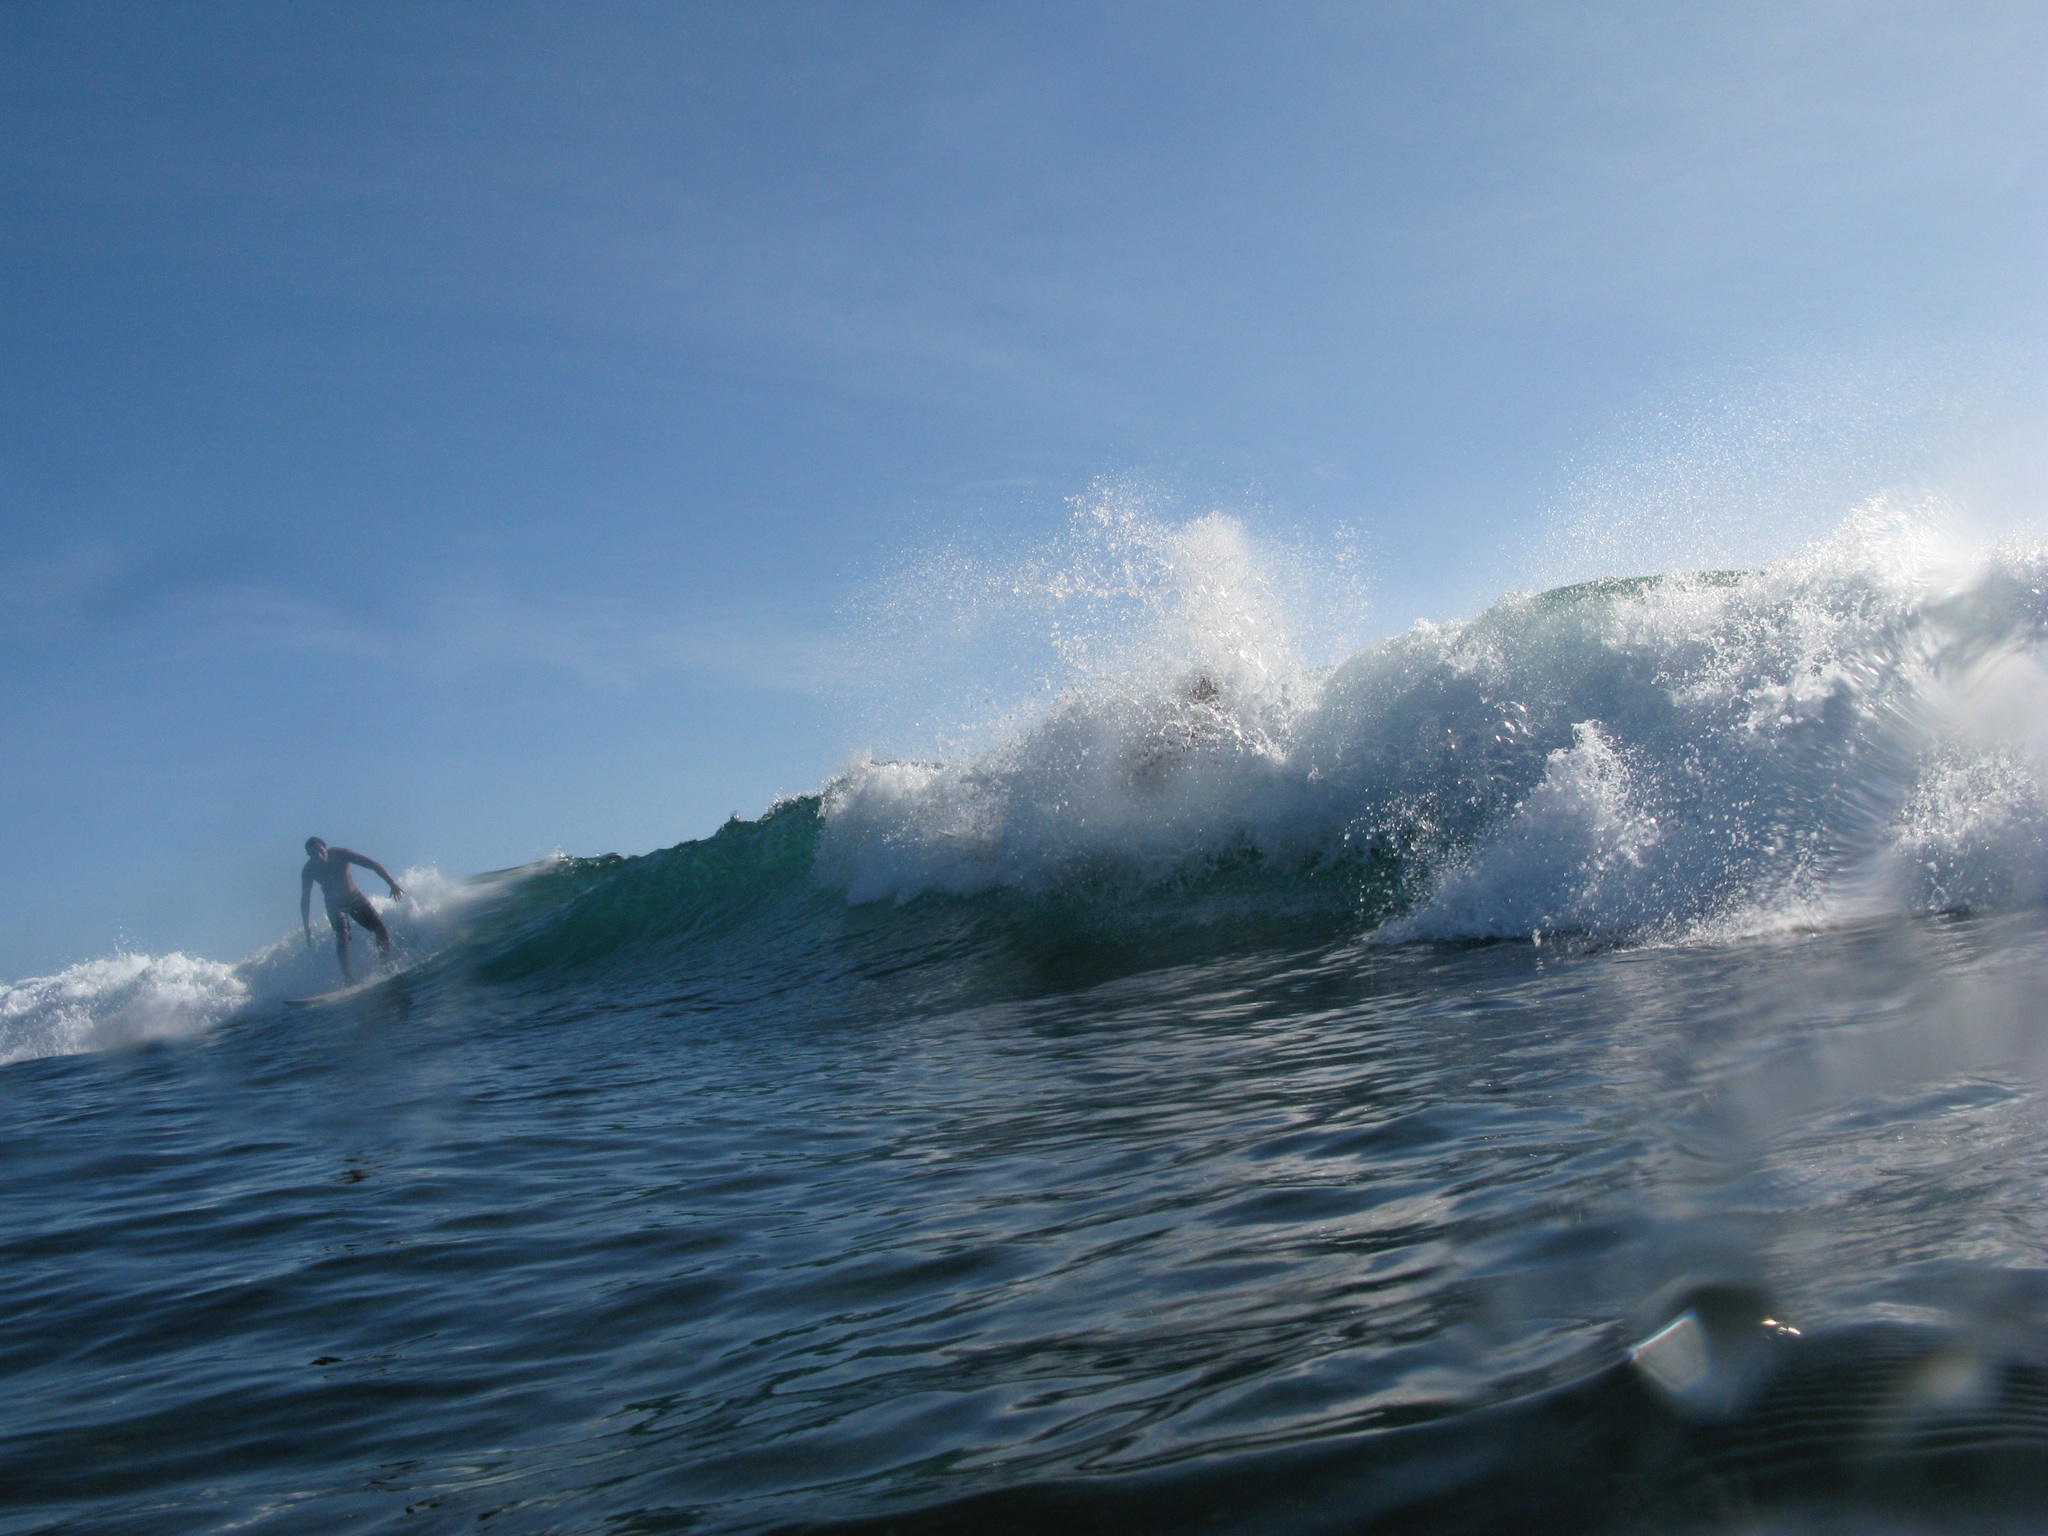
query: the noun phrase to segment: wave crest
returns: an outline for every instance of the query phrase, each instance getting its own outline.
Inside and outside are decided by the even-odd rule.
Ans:
[[[1227,565],[1244,552],[1211,518],[1183,549],[1182,600],[1162,609],[1161,640],[1121,677],[1085,679],[988,747],[934,763],[856,762],[823,796],[819,870],[854,902],[1112,882],[1128,892],[1225,864],[1344,877],[1364,925],[1391,939],[1500,937],[1552,930],[1679,937],[1902,910],[1933,911],[2037,898],[2048,885],[2048,665],[2048,548],[1964,554],[1938,536],[1928,519],[1875,504],[1798,557],[1758,571],[1615,579],[1507,598],[1469,623],[1422,625],[1323,671],[1296,665],[1283,639],[1266,638],[1249,663],[1232,641],[1255,625],[1215,594],[1257,583],[1217,579],[1199,556]]]

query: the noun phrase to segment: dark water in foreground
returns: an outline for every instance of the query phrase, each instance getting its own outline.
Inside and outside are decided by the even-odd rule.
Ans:
[[[6,1200],[0,1206],[0,1527],[10,1531],[743,1530],[842,1520],[906,1531],[2028,1527],[2048,1510],[2048,1201],[2039,999],[2048,994],[2048,916],[2037,911],[1712,946],[1569,952],[1550,946],[1272,946],[1062,986],[1045,954],[967,1005],[869,957],[855,984],[780,987],[770,968],[706,980],[601,964],[540,986],[472,946],[323,1011],[252,1011],[201,1040],[0,1068]],[[1706,1374],[1668,1391],[1624,1351],[1690,1306],[1710,1346]]]

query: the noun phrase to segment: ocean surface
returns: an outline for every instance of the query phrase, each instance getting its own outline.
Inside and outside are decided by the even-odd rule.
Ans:
[[[1230,553],[1222,523],[1189,533],[1189,578],[1150,635],[956,751],[918,762],[861,758],[828,785],[702,840],[638,857],[567,858],[472,881],[404,873],[397,956],[376,985],[312,1009],[284,1002],[332,983],[332,954],[288,938],[240,963],[119,953],[0,988],[0,1531],[1155,1532],[2039,1530],[2048,1514],[2048,546],[1962,552],[1877,509],[1795,558],[1758,570],[1621,579],[1507,598],[1466,624],[1422,625],[1325,668],[1300,665]]]

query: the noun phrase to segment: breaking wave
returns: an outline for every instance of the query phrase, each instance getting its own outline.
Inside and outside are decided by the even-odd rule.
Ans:
[[[1416,627],[1328,669],[1300,665],[1234,524],[1205,519],[1169,554],[1179,600],[1158,605],[1151,637],[1120,676],[1084,680],[990,746],[935,762],[858,761],[823,793],[819,870],[853,901],[1096,888],[1141,901],[1149,890],[1252,869],[1343,894],[1361,929],[1387,941],[1521,937],[1557,932],[1673,939],[2037,900],[2048,868],[2048,815],[2040,792],[2048,762],[2047,547],[1961,551],[1913,512],[1875,504],[1798,557],[1759,570],[1602,580],[1539,594],[1513,594],[1471,622]]]
[[[1005,714],[975,744],[916,761],[864,755],[825,787],[698,841],[635,858],[567,859],[463,884],[409,870],[410,901],[389,911],[405,969],[437,956],[437,974],[469,983],[572,984],[594,964],[632,969],[667,995],[717,1006],[808,988],[831,1010],[874,996],[888,1009],[1054,987],[1227,949],[1359,939],[1374,944],[1572,937],[1606,943],[1731,941],[1748,934],[2026,904],[2048,893],[2048,544],[1963,549],[1914,511],[1874,503],[1799,556],[1755,570],[1615,578],[1507,597],[1467,623],[1423,624],[1322,667],[1301,659],[1286,596],[1240,525],[1219,515],[1168,528],[1108,499],[1081,507],[1086,558],[1031,573],[1066,671],[1035,705]],[[278,999],[332,985],[332,957],[294,934],[235,966],[179,955],[113,955],[0,991],[0,1062],[190,1035]]]

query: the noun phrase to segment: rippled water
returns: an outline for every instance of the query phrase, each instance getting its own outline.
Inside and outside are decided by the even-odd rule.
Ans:
[[[1586,1525],[1843,1514],[1867,1485],[1891,1521],[1989,1520],[2048,1468],[2048,1423],[2025,1396],[2045,1354],[2041,990],[2048,977],[2048,919],[2035,912],[1730,945],[1574,952],[1550,945],[1262,950],[958,1009],[799,1001],[725,1008],[639,980],[540,990],[431,967],[324,1010],[253,1013],[201,1040],[6,1067],[5,1205],[0,1205],[0,1515],[13,1530],[719,1529],[915,1513],[919,1528],[1206,1528],[1213,1513],[1252,1529],[1515,1523],[1516,1511]],[[1754,1289],[1786,1361],[1704,1406],[1657,1390],[1623,1353],[1710,1284]],[[1730,1441],[1791,1380],[1807,1440]],[[1559,1494],[1544,1435],[1578,1448],[1616,1443]],[[1954,1358],[1955,1388],[1922,1401],[1900,1386],[1915,1361]],[[1655,1425],[1680,1446],[1650,1475],[1628,1460]],[[1798,1384],[1796,1363],[1831,1348],[1854,1365]]]

